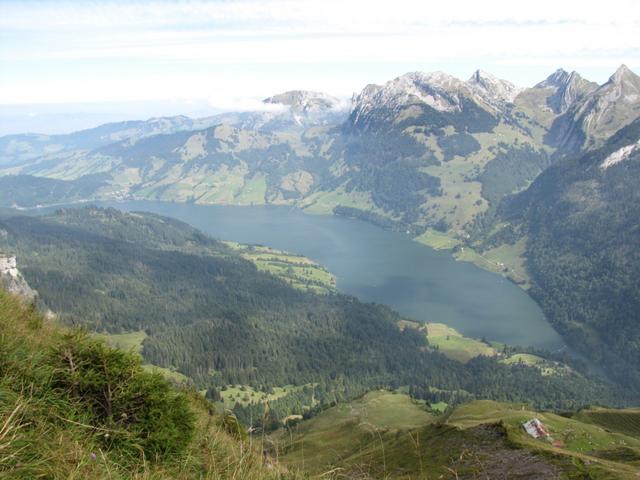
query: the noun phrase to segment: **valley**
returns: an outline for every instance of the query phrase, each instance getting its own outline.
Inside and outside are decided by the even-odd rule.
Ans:
[[[438,252],[420,245],[401,233],[389,232],[368,223],[354,219],[308,215],[296,209],[274,206],[262,207],[210,206],[160,202],[129,201],[97,203],[127,211],[147,211],[176,218],[186,222],[215,237],[250,245],[264,245],[289,252],[295,252],[317,261],[336,277],[336,288],[361,299],[390,306],[406,317],[423,322],[445,323],[472,337],[485,338],[510,344],[556,350],[562,348],[563,342],[548,324],[539,308],[525,293],[511,282],[464,262],[456,262],[447,251]]]
[[[640,10],[633,0],[508,2],[501,0],[451,2],[335,0],[194,0],[97,1],[0,0],[0,480],[640,480],[640,36]]]

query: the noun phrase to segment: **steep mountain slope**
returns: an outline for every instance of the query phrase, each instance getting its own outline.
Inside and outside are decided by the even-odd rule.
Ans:
[[[502,235],[512,241],[519,235],[527,235],[527,262],[534,284],[532,294],[539,302],[555,326],[572,345],[608,367],[609,373],[623,383],[640,389],[640,296],[640,258],[638,254],[640,216],[640,198],[637,187],[640,176],[640,118],[618,132],[602,148],[563,160],[547,169],[528,190],[512,199],[501,214],[507,223]]]
[[[495,478],[505,474],[562,474],[588,474],[597,478],[632,478],[639,458],[640,440],[628,426],[637,423],[637,410],[587,410],[576,416],[576,420],[527,410],[524,406],[477,402],[460,407],[443,419],[423,403],[398,393],[372,392],[352,403],[336,405],[290,431],[278,433],[275,445],[267,437],[249,439],[232,415],[216,413],[215,408],[196,392],[172,386],[157,375],[144,372],[136,355],[113,350],[81,333],[60,328],[0,289],[0,400],[0,475],[4,478],[52,478],[175,479],[248,480],[309,478],[309,473],[320,473],[322,478],[424,478],[425,472],[444,478],[476,478],[479,472]],[[535,415],[543,420],[561,446],[527,438],[519,424]],[[270,444],[270,455],[261,449]]]
[[[574,102],[565,111],[561,116],[554,120],[546,140],[551,145],[558,148],[561,153],[574,154],[584,150],[589,150],[599,147],[610,137],[620,129],[640,116],[640,77],[634,73],[625,65],[621,65],[606,83],[582,98],[576,97]]]
[[[441,72],[405,74],[381,86],[369,85],[354,100],[353,111],[343,128],[345,135],[331,148],[342,169],[336,175],[349,191],[372,192],[374,204],[418,233],[428,228],[435,228],[463,239],[476,216],[494,207],[504,194],[526,185],[546,166],[547,153],[535,135],[521,125],[522,119],[514,115],[512,104],[521,89],[479,70],[466,82]],[[380,183],[364,182],[364,178],[385,179],[386,190],[380,187]],[[496,194],[491,190],[497,182],[503,186],[502,191]],[[505,174],[500,180],[493,173],[497,170]],[[528,118],[525,113],[519,111],[519,116]]]
[[[144,372],[136,355],[113,350],[81,333],[67,330],[51,323],[29,307],[0,289],[0,467],[0,477],[7,479],[56,478],[167,479],[269,479],[296,478],[272,462],[267,462],[250,444],[239,439],[230,417],[214,414],[214,408],[196,392],[175,388],[159,376]]]

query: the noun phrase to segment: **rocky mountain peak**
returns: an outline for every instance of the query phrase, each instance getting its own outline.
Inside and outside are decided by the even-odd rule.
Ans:
[[[633,105],[636,112],[640,106],[640,77],[623,64],[614,73],[605,84],[600,87],[593,93],[594,101],[597,100],[601,107],[607,108],[611,104],[620,101],[625,104]]]
[[[341,100],[328,94],[320,92],[301,90],[292,90],[269,97],[262,101],[267,104],[279,104],[289,107],[293,113],[303,114],[324,112],[325,111],[338,108]]]
[[[599,90],[615,91],[618,95],[623,97],[625,100],[635,102],[640,100],[640,76],[637,75],[630,69],[626,65],[622,64]]]
[[[622,64],[605,84],[585,92],[586,88],[591,88],[592,84],[583,80],[579,82],[575,80],[564,88],[560,88],[549,100],[560,101],[560,94],[567,98],[562,105],[568,104],[570,107],[559,112],[565,113],[555,124],[550,133],[550,138],[559,139],[557,143],[564,151],[573,152],[596,148],[617,131],[636,119],[640,114],[640,77]],[[575,95],[580,92],[580,96]]]
[[[572,72],[570,73],[563,69],[559,68],[544,80],[536,84],[534,88],[559,87],[566,85],[568,81],[570,76],[577,72]]]
[[[618,68],[610,78],[609,80],[610,82],[619,83],[623,82],[626,80],[632,80],[638,76],[633,72],[624,64],[621,64]]]
[[[458,79],[443,72],[437,71],[428,73],[420,72],[410,72],[387,82],[383,85],[368,85],[357,95],[353,97],[354,110],[359,116],[373,109],[382,107],[395,110],[411,104],[422,103],[439,111],[454,111],[459,109],[459,100],[456,93],[465,85]]]
[[[535,85],[534,89],[553,89],[553,93],[547,98],[547,105],[557,114],[561,114],[565,112],[578,101],[584,98],[590,93],[597,89],[598,85],[583,78],[576,71],[568,72],[563,69],[558,69],[543,81]]]
[[[512,103],[517,95],[523,90],[510,82],[500,79],[489,73],[478,69],[473,74],[467,82],[467,84],[474,92],[482,97],[486,101],[495,106],[506,103]]]

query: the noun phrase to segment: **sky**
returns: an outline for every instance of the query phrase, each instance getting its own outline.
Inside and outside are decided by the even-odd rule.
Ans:
[[[71,128],[70,117],[80,126],[112,119],[178,114],[203,115],[216,111],[260,108],[260,99],[289,89],[321,90],[346,99],[369,83],[383,83],[406,72],[442,70],[466,80],[478,67],[522,86],[532,86],[561,66],[602,84],[621,63],[640,73],[640,3],[636,0],[579,1],[539,0],[528,2],[493,0],[454,0],[433,2],[426,0],[235,0],[193,1],[59,1],[0,0],[0,134],[34,127],[48,133]]]

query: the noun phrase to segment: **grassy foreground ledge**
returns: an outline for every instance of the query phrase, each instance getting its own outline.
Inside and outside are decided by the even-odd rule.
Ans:
[[[261,479],[294,478],[259,454],[257,441],[242,438],[229,419],[213,413],[209,403],[196,392],[180,390],[158,375],[144,370],[137,355],[113,349],[79,331],[69,331],[47,321],[31,307],[25,305],[18,299],[0,290],[0,478],[31,479],[36,478],[59,479]]]

